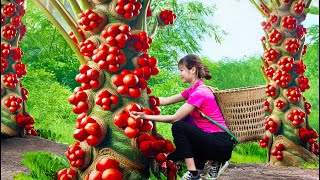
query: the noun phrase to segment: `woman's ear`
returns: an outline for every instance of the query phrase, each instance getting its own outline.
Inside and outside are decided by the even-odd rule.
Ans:
[[[191,73],[196,73],[196,69],[197,71],[196,67],[192,67],[191,69]]]

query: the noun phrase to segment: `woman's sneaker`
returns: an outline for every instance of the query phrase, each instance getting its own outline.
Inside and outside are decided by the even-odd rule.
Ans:
[[[228,166],[229,164],[227,160],[226,162],[218,163],[211,163],[207,162],[204,167],[203,172],[201,175],[201,179],[204,180],[216,180],[224,171]]]
[[[186,173],[184,173],[182,177],[181,176],[180,180],[199,180],[200,178],[200,174],[198,173],[195,177],[190,171],[186,171]]]

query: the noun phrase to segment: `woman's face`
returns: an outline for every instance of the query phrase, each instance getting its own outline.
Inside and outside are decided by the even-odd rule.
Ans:
[[[187,83],[191,82],[192,78],[194,78],[195,74],[194,76],[193,69],[195,68],[190,69],[190,70],[184,65],[179,65],[179,69],[181,78],[182,78],[182,82]]]

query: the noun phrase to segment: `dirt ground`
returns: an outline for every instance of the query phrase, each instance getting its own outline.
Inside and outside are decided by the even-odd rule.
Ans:
[[[61,144],[45,139],[38,137],[28,136],[24,138],[19,138],[1,139],[1,180],[12,180],[14,175],[14,174],[24,172],[29,174],[28,168],[20,164],[23,159],[21,155],[26,152],[45,151],[54,153],[58,155],[62,155],[66,151],[68,146],[65,144]],[[271,180],[315,180],[319,179],[319,169],[305,169],[294,167],[277,167],[267,164],[231,164],[219,178],[219,180],[262,180],[266,179]]]

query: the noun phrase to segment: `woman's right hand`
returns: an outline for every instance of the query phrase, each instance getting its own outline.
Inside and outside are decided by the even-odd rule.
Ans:
[[[129,113],[131,117],[135,118],[136,119],[146,119],[146,114],[144,112],[130,111]]]

